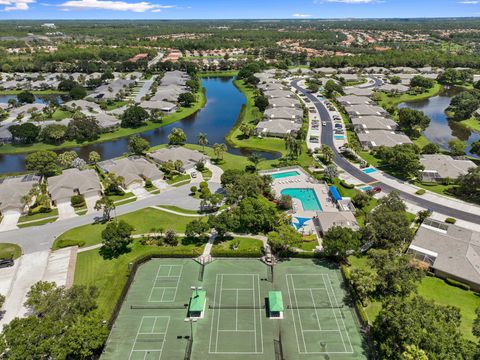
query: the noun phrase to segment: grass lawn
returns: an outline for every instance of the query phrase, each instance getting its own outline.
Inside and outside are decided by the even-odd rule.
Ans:
[[[454,185],[445,185],[434,183],[423,183],[419,181],[414,181],[414,185],[439,194],[448,196],[453,197],[452,195],[448,193],[448,190],[453,189],[458,186]]]
[[[263,243],[261,240],[249,238],[239,237],[234,237],[234,238],[217,242],[214,245],[211,252],[212,256],[235,256],[238,254],[242,254],[239,256],[250,256],[255,257],[262,256]],[[233,246],[236,245],[236,248]]]
[[[473,117],[472,118],[465,120],[461,121],[460,123],[464,125],[470,129],[477,132],[480,132],[480,122],[477,118]]]
[[[412,140],[414,144],[415,144],[421,149],[422,149],[427,145],[431,143],[424,135],[421,135],[421,136],[417,138]]]
[[[172,229],[180,233],[184,233],[186,224],[195,219],[194,217],[185,217],[151,208],[146,208],[120,216],[116,219],[125,221],[134,227],[134,234],[142,234],[150,232],[153,229],[163,227],[165,230]],[[83,241],[85,242],[84,246],[89,246],[97,244],[101,242],[101,233],[107,224],[90,224],[72,229],[64,233],[58,237],[53,245],[53,249],[58,249],[58,241],[62,240]]]
[[[475,312],[476,308],[480,306],[480,297],[473,292],[461,289],[450,285],[441,279],[436,277],[425,276],[422,280],[418,287],[418,294],[427,299],[432,300],[441,305],[450,305],[459,308],[461,313],[461,322],[460,331],[466,338],[473,341],[477,341],[471,331],[472,323],[476,316]],[[373,322],[381,309],[381,303],[377,301],[369,303],[365,309],[370,322]],[[367,257],[360,257],[350,256],[349,261],[352,269],[359,268],[368,268]]]
[[[52,117],[51,117],[53,120],[58,121],[68,118],[72,117],[73,113],[69,111],[63,110],[61,108],[57,108],[52,115]]]
[[[135,195],[131,192],[125,192],[124,195],[112,195],[108,196],[108,198],[115,202],[119,202],[126,199],[131,198],[133,197],[135,201],[136,199]]]
[[[350,189],[346,187],[345,187],[341,184],[340,179],[336,178],[334,181],[333,185],[335,185],[339,191],[341,196],[344,197],[348,197],[352,198],[360,191],[354,188]]]
[[[39,226],[44,225],[49,223],[54,222],[58,219],[56,218],[47,219],[49,218],[40,220],[30,223],[21,223],[17,224],[17,227],[20,228],[24,228],[28,227]]]
[[[480,305],[480,297],[473,292],[464,290],[450,285],[441,279],[434,277],[425,277],[420,284],[417,292],[425,298],[432,300],[441,305],[448,305],[458,307],[461,313],[461,323],[460,330],[463,335],[470,340],[477,342],[479,340],[471,333],[473,321],[476,317],[475,311]]]
[[[126,105],[129,104],[129,101],[117,101],[110,104],[106,104],[106,111],[111,111]]]
[[[385,93],[380,93],[380,99],[379,103],[382,107],[386,108],[390,106],[396,106],[401,103],[411,101],[426,99],[437,95],[442,89],[442,85],[436,83],[433,87],[426,92],[421,94],[416,95],[404,94],[395,96],[391,96]]]
[[[171,184],[170,185],[180,182],[187,182],[187,179],[189,182],[191,178],[190,175],[186,174],[182,174],[180,175],[176,175],[174,176],[170,179],[166,180],[167,184]]]
[[[21,247],[19,245],[10,243],[0,243],[0,258],[11,258],[16,259],[20,257],[22,253]]]
[[[35,95],[60,95],[67,94],[67,92],[49,89],[50,90],[33,90],[28,92],[30,92]],[[24,91],[25,90],[2,90],[1,92],[0,90],[0,95],[16,95]]]
[[[224,71],[206,71],[198,73],[198,76],[201,77],[232,77],[237,76],[238,72],[239,71],[233,70],[228,70]]]
[[[166,254],[170,255],[181,254],[192,257],[198,256],[202,253],[204,245],[197,245],[193,244],[174,247],[145,246],[136,241],[131,246],[131,251],[118,257],[117,259],[105,260],[99,255],[99,249],[95,249],[78,254],[76,264],[74,284],[96,286],[99,290],[99,296],[97,300],[98,310],[107,320],[112,314],[115,305],[126,283],[129,272],[129,263],[147,254]]]
[[[358,223],[360,226],[364,226],[365,224],[365,214],[371,213],[372,210],[377,206],[378,202],[378,200],[374,198],[372,198],[368,204],[361,210],[363,211],[357,211],[355,215]]]
[[[206,168],[202,171],[202,174],[204,181],[207,181],[211,179],[212,175],[212,171],[210,169]]]
[[[80,144],[75,141],[66,141],[60,145],[54,145],[42,143],[38,143],[27,145],[7,144],[0,146],[0,154],[19,153],[24,153],[42,150],[49,150],[62,149],[74,147],[84,146],[95,143],[99,143],[128,136],[146,131],[152,130],[160,127],[165,126],[182,119],[196,112],[206,104],[206,98],[202,88],[196,95],[197,97],[197,102],[189,108],[181,108],[176,112],[163,117],[161,124],[149,121],[143,126],[136,128],[121,128],[116,131],[102,134],[97,140],[90,142],[84,142]]]
[[[45,213],[39,213],[32,215],[24,215],[19,218],[19,223],[29,221],[44,219],[44,218],[49,217],[58,216],[58,210],[56,207],[49,212]]]
[[[199,214],[199,211],[192,210],[186,209],[181,208],[176,206],[170,205],[158,205],[158,207],[177,212],[185,214]]]

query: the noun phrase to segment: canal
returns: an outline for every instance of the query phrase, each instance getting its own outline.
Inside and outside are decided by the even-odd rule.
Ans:
[[[450,103],[452,97],[459,93],[459,89],[450,89],[442,91],[439,95],[427,99],[401,103],[398,108],[406,107],[417,110],[423,111],[431,120],[429,127],[424,131],[424,135],[432,142],[437,144],[443,149],[448,150],[448,142],[453,139],[459,139],[467,143],[466,152],[468,155],[477,156],[470,153],[471,144],[475,141],[480,140],[480,134],[470,130],[461,124],[454,121],[449,120],[445,112]]]
[[[225,143],[225,137],[234,125],[246,100],[245,96],[233,85],[233,78],[221,77],[202,78],[202,85],[206,92],[207,101],[206,106],[194,114],[180,121],[152,130],[139,134],[148,140],[152,146],[168,143],[168,136],[171,130],[176,127],[183,129],[187,136],[187,143],[197,144],[197,137],[199,133],[206,133],[210,144]],[[120,138],[115,140],[68,149],[63,149],[57,152],[74,150],[84,159],[88,159],[88,154],[92,151],[98,152],[103,160],[119,157],[128,152],[128,138]],[[25,171],[25,154],[0,155],[0,173],[8,173]],[[239,149],[228,146],[228,153],[247,156],[253,152],[243,148]],[[267,160],[277,158],[280,154],[265,152],[255,152]]]

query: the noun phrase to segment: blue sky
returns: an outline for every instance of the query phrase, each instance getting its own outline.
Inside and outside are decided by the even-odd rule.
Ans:
[[[370,18],[413,17],[451,17],[480,16],[480,0],[297,0],[0,0],[0,19],[218,19],[299,18]]]

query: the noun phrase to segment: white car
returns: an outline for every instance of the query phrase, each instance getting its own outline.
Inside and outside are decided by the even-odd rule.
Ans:
[[[324,120],[322,123],[322,126],[326,126],[326,122]]]
[[[196,172],[192,172],[191,175],[192,178],[196,178],[197,177],[197,173]]]

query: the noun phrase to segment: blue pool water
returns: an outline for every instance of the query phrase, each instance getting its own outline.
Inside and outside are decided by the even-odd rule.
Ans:
[[[374,188],[371,186],[364,186],[359,188],[362,189],[360,190],[367,191],[372,190]]]
[[[371,168],[366,168],[362,170],[365,174],[373,173],[377,171],[375,168],[373,168],[369,167]]]
[[[311,218],[293,217],[299,221],[297,222],[292,222],[292,224],[298,231],[301,227],[302,228],[303,225],[312,220]]]
[[[278,179],[288,177],[297,176],[301,174],[297,171],[287,171],[289,172],[284,172],[272,174],[271,177],[274,179]]]
[[[281,191],[281,195],[288,195],[301,201],[303,209],[306,211],[323,211],[320,203],[314,190],[309,188],[289,188]]]
[[[345,139],[345,136],[341,135],[335,135],[335,137],[334,135],[335,139],[340,140]]]

